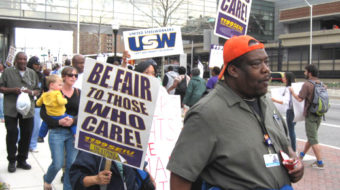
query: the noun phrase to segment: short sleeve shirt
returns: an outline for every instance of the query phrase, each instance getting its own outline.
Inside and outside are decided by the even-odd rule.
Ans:
[[[257,119],[246,103],[223,82],[219,82],[213,90],[190,109],[185,119],[183,129],[172,153],[168,164],[167,169],[189,181],[193,182],[199,177],[211,185],[217,186],[223,189],[278,189],[283,186],[290,183],[287,171],[282,165],[276,167],[266,168],[263,155],[268,154],[268,147],[264,144],[263,133]],[[277,151],[281,150],[288,152],[289,141],[287,128],[281,117],[272,103],[267,98],[263,97],[259,99],[263,114],[265,125]]]
[[[304,100],[305,100],[304,112],[304,116],[306,116],[309,108],[311,104],[313,98],[314,92],[314,86],[311,82],[307,81],[303,84],[303,85],[300,91],[298,96]],[[321,81],[317,80],[315,82],[319,83]]]
[[[25,87],[30,90],[39,90],[39,80],[38,76],[35,71],[27,67],[22,77],[19,71],[16,67],[10,67],[5,69],[0,79],[0,86],[2,86],[8,88],[20,88]],[[18,113],[16,109],[16,103],[18,96],[19,95],[13,94],[4,94],[4,109],[4,115],[12,117],[17,117]],[[28,114],[22,117],[26,118],[29,118],[34,116],[34,111],[35,105],[33,97],[30,94],[31,104],[31,108]]]

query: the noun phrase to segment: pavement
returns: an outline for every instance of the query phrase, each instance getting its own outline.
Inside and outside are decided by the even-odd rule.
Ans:
[[[15,173],[8,173],[7,168],[8,164],[5,137],[6,139],[6,131],[4,123],[0,123],[0,182],[4,182],[9,185],[11,190],[39,190],[43,188],[43,176],[51,162],[51,157],[48,143],[46,137],[44,143],[38,143],[38,152],[30,152],[27,162],[32,166],[32,170],[17,169]],[[340,147],[334,147],[320,144],[325,164],[325,170],[314,169],[310,165],[316,160],[311,149],[305,157],[303,162],[305,166],[305,173],[303,179],[293,185],[295,190],[339,190],[340,188]],[[52,184],[54,190],[62,190],[63,185],[60,180],[62,173],[60,171]],[[340,99],[340,90],[335,90],[329,89],[329,94],[331,98]],[[297,142],[299,150],[303,149],[304,141],[298,138]]]
[[[51,155],[46,136],[44,143],[38,143],[38,152],[34,153],[30,151],[27,162],[32,166],[32,170],[25,170],[18,168],[15,173],[10,173],[7,171],[8,163],[7,159],[6,140],[6,129],[4,123],[0,123],[0,182],[4,182],[10,185],[10,190],[39,190],[43,189],[43,176],[46,172],[51,162]],[[60,179],[61,179],[62,172],[60,171],[56,177],[53,183],[52,182],[53,189],[58,190],[62,190],[63,186]]]

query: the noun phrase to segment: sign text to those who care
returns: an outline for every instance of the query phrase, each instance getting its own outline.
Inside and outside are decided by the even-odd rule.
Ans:
[[[86,131],[91,132],[106,138],[135,147],[142,148],[139,130],[140,132],[146,129],[144,120],[140,115],[149,116],[144,101],[152,101],[151,90],[151,85],[148,77],[122,69],[116,69],[115,71],[113,66],[105,66],[99,63],[96,63],[86,82],[106,88],[111,88],[113,92],[105,92],[99,88],[91,87],[87,95],[88,98],[93,98],[101,101],[94,101],[90,100],[86,103],[84,112],[90,114],[90,116],[86,117],[83,121],[81,128]],[[128,95],[129,96],[120,96],[123,94]],[[108,117],[112,123],[107,121]],[[112,83],[112,87],[108,85]]]

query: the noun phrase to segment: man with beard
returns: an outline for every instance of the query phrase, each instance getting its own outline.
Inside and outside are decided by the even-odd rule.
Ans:
[[[172,153],[167,167],[171,172],[170,186],[172,190],[197,189],[194,182],[202,181],[207,190],[211,187],[222,189],[292,189],[291,182],[298,182],[303,176],[303,166],[290,146],[288,130],[286,125],[270,99],[266,94],[270,77],[270,70],[268,64],[268,57],[263,44],[249,36],[234,36],[227,41],[224,46],[224,66],[219,76],[219,80],[224,76],[225,81],[219,81],[213,90],[190,109],[185,118],[183,129]],[[281,150],[290,156],[289,164],[284,166],[280,154]],[[292,166],[288,169],[288,165]]]
[[[5,125],[7,132],[6,140],[8,157],[7,158],[9,162],[8,171],[12,173],[16,171],[16,167],[28,170],[32,167],[25,161],[27,160],[34,120],[34,109],[35,107],[33,97],[40,94],[38,83],[39,85],[39,79],[37,74],[31,69],[27,67],[27,56],[24,52],[20,52],[16,54],[14,62],[14,67],[10,67],[5,69],[1,77],[0,82],[0,92],[4,93],[4,105]],[[23,92],[28,93],[31,101],[31,106],[29,111],[25,116],[17,112],[16,105],[17,99],[20,93]],[[17,147],[16,143],[18,138],[18,122],[19,120],[20,134],[20,140]],[[23,91],[22,87],[26,87]],[[15,165],[17,160],[17,166]]]
[[[308,151],[311,147],[315,155],[317,160],[312,164],[312,167],[318,169],[324,169],[324,164],[321,156],[320,147],[318,143],[317,132],[319,128],[321,121],[321,117],[323,117],[309,111],[310,106],[313,101],[314,91],[314,85],[312,82],[320,84],[321,82],[318,77],[318,70],[314,65],[310,64],[305,67],[305,71],[304,73],[305,77],[308,81],[304,83],[298,95],[294,92],[293,88],[290,88],[291,93],[294,98],[301,102],[305,100],[304,110],[306,135],[308,140],[305,145],[303,152],[300,152],[299,159],[303,159],[304,156]]]

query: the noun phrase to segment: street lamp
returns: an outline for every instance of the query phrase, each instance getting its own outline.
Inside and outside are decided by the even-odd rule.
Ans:
[[[306,0],[305,1],[310,8],[310,51],[309,64],[312,64],[312,25],[313,9],[313,5],[311,4]]]
[[[115,63],[117,56],[117,35],[119,28],[119,24],[115,21],[113,21],[112,24],[112,28],[114,36],[114,63]]]

